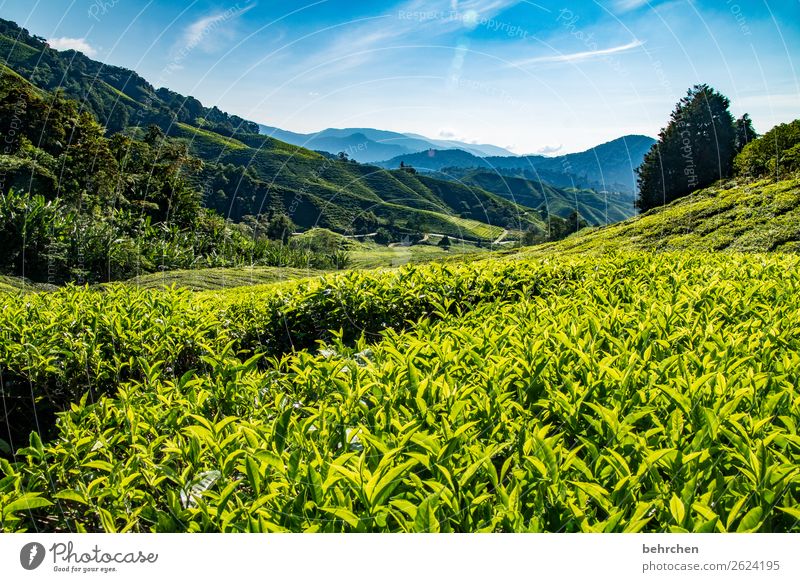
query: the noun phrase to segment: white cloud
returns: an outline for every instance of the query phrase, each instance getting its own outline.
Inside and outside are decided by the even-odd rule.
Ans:
[[[644,42],[639,40],[635,40],[627,44],[609,48],[573,53],[531,58],[514,62],[511,66],[516,66],[521,67],[533,64],[550,63],[567,63],[578,62],[600,57],[604,57],[616,54],[627,52],[642,46]]]
[[[615,7],[616,11],[621,12],[626,12],[634,10],[639,8],[647,4],[649,0],[617,0],[615,3]]]
[[[460,31],[473,25],[476,17],[478,23],[488,22],[506,9],[517,4],[521,0],[407,0],[405,3],[382,14],[353,22],[349,26],[333,31],[332,40],[312,53],[297,65],[300,70],[306,69],[306,80],[338,75],[355,68],[360,67],[379,57],[379,50],[396,44],[409,42],[430,43],[437,37]],[[326,63],[324,68],[318,66],[322,62]],[[465,15],[472,15],[472,20]]]
[[[559,145],[557,146],[546,146],[539,148],[536,152],[537,154],[546,155],[557,153],[563,149],[563,145]]]
[[[86,40],[85,38],[79,38],[60,37],[47,40],[50,47],[57,50],[73,50],[81,52],[90,57],[96,56],[97,52]]]
[[[240,9],[231,9],[199,18],[185,28],[180,39],[173,48],[173,53],[184,54],[196,48],[207,51],[214,50],[216,45],[215,41],[221,36],[228,36],[220,34],[227,30],[224,25],[241,16],[255,7],[257,3],[251,3]]]

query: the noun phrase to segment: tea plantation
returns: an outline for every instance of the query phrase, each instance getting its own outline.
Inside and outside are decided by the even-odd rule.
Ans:
[[[12,441],[0,463],[0,525],[4,531],[329,531],[551,531],[799,531],[800,506],[800,353],[800,259],[795,255],[621,252],[596,256],[517,256],[327,276],[299,283],[199,293],[114,286],[102,291],[71,287],[53,293],[7,295],[0,319],[0,365]]]

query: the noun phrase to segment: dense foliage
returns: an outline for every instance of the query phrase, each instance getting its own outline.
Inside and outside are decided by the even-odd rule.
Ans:
[[[659,255],[635,254],[599,258],[511,260],[410,268],[383,274],[351,274],[275,290],[243,290],[206,295],[114,289],[109,295],[72,288],[54,295],[9,299],[4,319],[3,366],[16,366],[18,374],[38,374],[32,386],[47,387],[49,375],[88,393],[58,418],[57,438],[43,443],[35,434],[13,462],[1,461],[0,516],[3,530],[136,531],[797,531],[800,476],[798,340],[793,331],[800,326],[800,266],[795,257]],[[320,337],[329,339],[316,353],[303,350],[280,357],[258,357],[258,352],[278,353],[287,328],[301,349]],[[408,319],[418,324],[399,332]]]
[[[664,205],[697,189],[705,187],[717,180],[731,175],[737,148],[754,135],[747,116],[736,122],[729,111],[729,99],[707,85],[695,85],[677,104],[666,127],[661,130],[658,141],[646,155],[642,164],[637,170],[639,191],[636,203],[638,209],[644,211]]]
[[[738,174],[749,177],[771,177],[777,180],[781,180],[793,173],[800,171],[800,119],[788,123],[777,125],[760,138],[748,144],[735,160],[735,166]]]

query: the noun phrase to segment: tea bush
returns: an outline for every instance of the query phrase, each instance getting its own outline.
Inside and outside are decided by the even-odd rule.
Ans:
[[[343,275],[271,290],[238,290],[197,295],[173,292],[153,295],[157,311],[173,314],[177,339],[194,326],[203,329],[182,353],[171,330],[164,330],[164,346],[141,346],[121,323],[114,356],[94,352],[99,371],[107,358],[130,352],[140,367],[125,367],[118,382],[110,371],[106,395],[84,395],[58,417],[57,436],[45,443],[34,433],[12,461],[0,460],[0,526],[11,531],[798,531],[800,491],[799,381],[800,278],[797,257],[774,255],[625,254],[600,257],[480,261],[469,265],[431,265],[381,273]],[[271,335],[279,324],[304,331],[292,353]],[[75,295],[84,312],[100,311],[95,295],[71,289],[61,299]],[[67,323],[28,324],[29,337],[47,338]],[[136,349],[157,350],[140,357]]]

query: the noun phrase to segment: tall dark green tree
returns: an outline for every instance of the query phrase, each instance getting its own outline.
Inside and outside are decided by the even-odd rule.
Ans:
[[[752,125],[752,121],[746,112],[743,116],[736,120],[735,125],[735,145],[737,153],[742,151],[744,147],[757,138],[758,136]]]
[[[730,100],[705,84],[694,86],[677,104],[666,127],[661,130],[658,141],[646,155],[642,165],[637,169],[639,192],[636,203],[638,210],[644,211],[663,205],[723,178],[731,175],[736,151],[736,124],[729,110]]]

